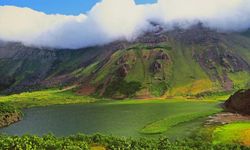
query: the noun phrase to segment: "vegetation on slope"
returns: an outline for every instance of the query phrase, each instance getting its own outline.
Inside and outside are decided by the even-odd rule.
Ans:
[[[109,97],[114,97],[116,95],[120,96],[121,95],[127,97],[125,98],[130,98],[134,96],[135,96],[136,92],[138,92],[141,88],[141,83],[139,82],[128,82],[124,80],[116,80],[118,81],[113,81],[107,88],[104,94],[104,96]]]
[[[2,114],[11,113],[19,112],[19,110],[15,107],[11,105],[4,103],[1,102],[0,105],[0,117]]]
[[[161,44],[156,44],[153,46],[146,47],[141,44],[133,45],[130,48],[117,51],[113,54],[105,65],[97,71],[97,75],[94,79],[95,83],[102,83],[101,89],[105,91],[115,78],[120,77],[129,82],[139,82],[142,86],[140,91],[136,92],[135,96],[138,97],[186,96],[195,96],[204,93],[213,93],[227,91],[231,92],[243,88],[247,87],[250,82],[249,73],[250,75],[248,64],[244,57],[238,56],[236,51],[227,50],[228,47],[219,47],[218,50],[211,50],[215,48],[209,45],[204,46],[194,45],[188,45],[174,41]],[[201,50],[203,49],[209,49],[207,50]]]
[[[7,93],[35,90],[46,88],[66,86],[71,85],[78,86],[82,94],[103,96],[105,92],[109,90],[117,76],[121,81],[141,83],[141,89],[132,95],[139,98],[181,96],[195,96],[204,93],[210,93],[226,91],[234,91],[249,86],[250,82],[249,76],[250,72],[250,56],[249,48],[250,38],[236,33],[224,34],[204,28],[204,27],[195,26],[186,30],[175,30],[167,32],[153,33],[149,33],[130,43],[125,41],[112,43],[108,45],[77,50],[73,51],[63,50],[57,51],[32,48],[28,48],[19,44],[11,43],[0,49],[0,50],[9,55],[0,57],[0,75],[4,78],[0,80],[0,89]]]
[[[233,82],[233,87],[235,90],[244,89],[250,88],[250,73],[248,72],[243,71],[241,72],[233,73],[229,73],[229,77]]]
[[[86,103],[95,101],[95,99],[90,97],[77,95],[71,90],[65,90],[51,89],[49,90],[38,91],[32,92],[26,92],[19,94],[15,94],[8,96],[0,96],[0,102],[7,103],[15,106],[21,108],[33,107],[38,106],[45,106],[59,104],[67,104]]]
[[[6,126],[10,125],[11,124],[20,120],[22,116],[22,114],[20,110],[13,106],[8,104],[4,103],[1,102],[0,105],[0,128]]]

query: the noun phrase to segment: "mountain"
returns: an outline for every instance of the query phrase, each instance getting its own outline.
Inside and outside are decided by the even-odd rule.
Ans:
[[[239,89],[250,87],[250,38],[248,32],[242,33],[238,32],[224,33],[202,27],[202,25],[197,25],[187,29],[182,29],[176,28],[170,31],[166,31],[159,27],[154,31],[145,33],[132,42],[122,41],[117,41],[104,46],[99,46],[74,50],[58,50],[53,49],[28,47],[18,43],[0,43],[0,90],[4,93],[11,93],[55,87],[59,87],[74,86],[77,93],[87,95],[102,96],[116,98],[134,97],[141,98],[157,97],[178,96],[200,96],[213,93],[227,91],[235,91]]]

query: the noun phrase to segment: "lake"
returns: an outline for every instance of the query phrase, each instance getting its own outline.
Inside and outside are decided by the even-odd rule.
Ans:
[[[8,127],[0,129],[0,132],[11,135],[19,135],[30,134],[43,135],[51,132],[57,136],[66,136],[79,133],[89,134],[100,133],[110,135],[136,137],[146,136],[139,133],[139,130],[149,123],[156,121],[175,114],[196,111],[202,111],[205,109],[210,109],[214,107],[215,103],[195,102],[162,102],[160,103],[122,104],[108,103],[95,103],[89,104],[67,105],[58,105],[45,107],[33,108],[23,110],[24,115],[23,120]],[[166,133],[163,134],[171,138],[178,138],[189,135],[194,131],[199,128],[204,120],[199,119],[191,122],[181,124],[174,127]]]

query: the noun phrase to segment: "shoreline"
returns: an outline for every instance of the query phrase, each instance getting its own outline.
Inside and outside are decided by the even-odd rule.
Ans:
[[[21,112],[15,112],[13,113],[6,113],[1,115],[0,118],[0,128],[8,127],[9,126],[22,120],[22,116],[23,117]]]

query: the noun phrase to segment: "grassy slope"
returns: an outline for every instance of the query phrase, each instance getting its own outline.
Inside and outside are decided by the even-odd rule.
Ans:
[[[144,81],[146,78],[145,70],[145,66],[143,62],[142,53],[140,49],[138,48],[136,48],[132,50],[127,51],[129,52],[127,53],[131,56],[129,57],[135,57],[136,59],[136,61],[134,62],[129,61],[129,64],[132,65],[131,71],[126,78],[127,81],[135,81],[139,82],[144,83]]]
[[[129,72],[125,79],[127,81],[139,81],[144,89],[137,93],[143,95],[143,94],[157,97],[164,96],[180,96],[194,95],[206,92],[217,92],[222,90],[221,86],[219,82],[212,82],[209,76],[201,67],[194,57],[194,52],[198,55],[202,53],[207,47],[199,45],[187,45],[181,44],[175,40],[171,40],[152,47],[141,44],[130,45],[128,49],[122,49],[115,52],[111,55],[110,59],[106,62],[102,56],[99,56],[100,50],[96,49],[91,49],[84,51],[76,51],[72,53],[67,51],[56,54],[58,59],[54,60],[54,56],[47,60],[48,59],[42,58],[24,60],[20,58],[15,60],[4,59],[0,60],[0,75],[10,77],[15,77],[17,84],[26,79],[32,78],[34,75],[36,76],[45,74],[45,78],[48,79],[62,75],[66,75],[80,80],[78,81],[85,81],[87,80],[95,86],[103,84],[108,79],[117,76],[117,69],[121,66],[117,64],[117,60],[123,56],[129,55],[128,61],[126,63],[130,65]],[[250,43],[247,39],[240,37],[234,37],[235,39],[229,43],[225,43],[225,49],[229,49],[246,60],[250,64],[250,55],[248,42]],[[234,83],[234,90],[245,87],[250,84],[250,80],[248,77],[250,74],[245,71],[244,72],[232,73],[228,73],[229,77]],[[155,61],[155,57],[154,52],[158,52],[161,50],[172,59],[168,62],[161,60],[156,60],[162,65],[162,69],[156,73],[152,73],[152,65]],[[216,70],[222,77],[223,67],[217,64]],[[214,72],[211,69],[210,75]],[[218,50],[223,53],[223,49]],[[145,55],[150,57],[145,59]]]
[[[96,62],[92,64],[91,64],[85,68],[82,68],[78,69],[71,73],[71,75],[77,77],[78,78],[79,77],[86,76],[90,76],[92,72],[94,72],[97,67],[99,63],[98,61]]]
[[[197,62],[193,59],[192,54],[192,49],[176,43],[172,44],[176,46],[174,50],[171,52],[172,58],[175,58],[173,64],[172,71],[172,78],[170,79],[171,83],[171,90],[169,91],[169,95],[193,95],[207,91],[211,91],[213,88],[213,84],[209,78],[204,71]]]
[[[143,89],[136,94],[141,95],[149,95],[158,97],[163,96],[185,96],[196,95],[202,93],[215,93],[223,90],[222,86],[218,78],[214,81],[211,80],[211,76],[215,77],[217,73],[219,78],[223,78],[223,73],[226,69],[220,64],[215,64],[215,69],[210,71],[207,75],[205,71],[194,58],[194,54],[198,55],[203,52],[204,47],[196,45],[189,46],[172,41],[173,42],[163,43],[153,47],[147,47],[139,44],[133,45],[129,48],[115,52],[107,63],[97,71],[97,75],[93,79],[92,83],[104,83],[107,78],[115,78],[117,75],[117,71],[121,64],[117,64],[117,61],[122,57],[126,56],[127,59],[125,63],[129,65],[128,73],[124,80],[131,82],[132,81],[140,82],[143,88]],[[231,73],[227,70],[227,74],[230,80],[232,80],[234,89],[232,90],[237,90],[243,88],[250,84],[249,72],[245,71]],[[238,48],[236,49],[240,51],[231,50],[237,54],[247,60],[249,60],[249,53],[246,49]],[[157,52],[159,52],[162,51],[170,57],[168,61],[156,59],[157,57]],[[156,61],[162,65],[160,71],[154,73],[152,70],[152,64]],[[224,50],[221,50],[222,55]],[[92,68],[91,64],[90,68]]]
[[[155,60],[155,56],[151,53],[158,52],[161,50],[164,50],[164,53],[168,54],[169,49],[170,48],[165,45],[161,46],[163,47],[158,48],[136,47],[136,49],[129,52],[131,53],[135,53],[131,55],[137,58],[135,63],[133,64],[132,62],[132,66],[133,66],[128,75],[126,78],[127,81],[136,81],[142,83],[142,86],[148,90],[149,90],[151,94],[158,97],[163,95],[168,87],[168,81],[167,81],[169,78],[170,66],[169,62],[162,60],[158,60],[159,63],[163,66],[162,70],[156,73],[153,73],[151,67]]]
[[[213,143],[216,144],[222,144],[220,143],[226,144],[235,143],[233,142],[239,143],[250,146],[250,123],[249,121],[247,122],[239,122],[233,123],[216,128],[213,134]]]
[[[249,88],[250,86],[250,73],[245,71],[241,71],[243,72],[231,73],[227,74],[229,75],[230,80],[232,80],[234,84],[233,85],[234,87],[233,88],[237,90],[238,89],[242,89]]]
[[[94,83],[102,82],[106,79],[111,76],[115,77],[116,75],[115,71],[118,69],[117,60],[123,56],[128,56],[126,63],[130,65],[129,73],[124,80],[133,81],[140,82],[143,88],[150,92],[153,95],[158,97],[164,95],[166,91],[168,96],[176,95],[193,95],[204,92],[208,91],[212,91],[218,89],[217,85],[213,84],[208,76],[200,66],[193,58],[191,49],[184,46],[176,43],[168,44],[165,43],[157,47],[144,47],[141,45],[135,45],[130,48],[126,50],[121,50],[114,53],[109,61],[99,70],[95,79],[94,78]],[[156,59],[156,53],[160,51],[161,50],[170,57],[170,61],[160,60],[156,60],[162,65],[162,69],[158,73],[153,73],[151,68]],[[173,44],[174,48],[168,47]]]
[[[15,85],[19,83],[26,78],[28,78],[33,75],[31,74],[36,74],[39,70],[40,66],[42,66],[45,68],[49,66],[49,64],[48,63],[34,60],[24,61],[26,60],[13,60],[15,61],[9,60],[2,60],[0,63],[1,70],[0,71],[0,75],[5,76],[15,77],[16,82]],[[18,71],[20,70],[26,70],[24,71]]]
[[[99,84],[104,82],[107,77],[114,72],[115,69],[117,69],[116,65],[115,67],[114,65],[122,54],[124,52],[120,51],[117,51],[117,52],[113,54],[109,60],[102,68],[97,74],[93,82],[92,80],[92,83],[99,83]]]
[[[14,107],[11,105],[9,105],[5,103],[0,103],[0,117],[6,114],[16,113],[20,113],[20,110],[16,109],[16,107]]]
[[[249,65],[250,63],[250,50],[249,52],[250,47],[250,43],[249,39],[244,38],[240,36],[236,36],[235,35],[234,40],[230,41],[229,45],[233,46],[232,47],[232,51],[234,52],[243,58]],[[250,72],[242,71],[241,72],[235,73],[234,74],[230,73],[229,74],[229,78],[233,81],[234,85],[234,89],[238,90],[239,89],[245,88],[249,88],[250,84]]]
[[[71,91],[70,91],[52,89],[50,90],[39,91],[33,92],[29,92],[7,96],[0,96],[0,102],[2,102],[12,104],[20,108],[34,107],[37,106],[45,106],[59,104],[69,104],[82,103],[86,103],[95,101],[95,99],[89,97],[81,96],[75,94]]]

